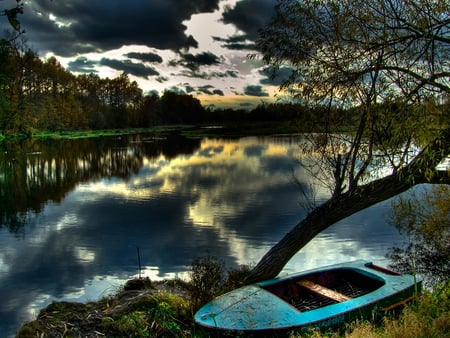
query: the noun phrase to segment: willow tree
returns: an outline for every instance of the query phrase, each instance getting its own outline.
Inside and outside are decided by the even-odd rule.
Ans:
[[[262,31],[258,43],[265,62],[272,71],[289,69],[290,75],[280,88],[312,106],[326,106],[332,110],[339,106],[352,112],[353,127],[350,133],[340,133],[335,119],[314,128],[316,133],[308,150],[319,160],[323,181],[329,183],[330,198],[322,204],[313,207],[307,215],[267,252],[253,269],[247,281],[251,282],[275,277],[295,254],[319,233],[338,221],[377,203],[399,194],[418,184],[428,183],[449,184],[449,170],[440,170],[438,165],[450,155],[449,99],[450,63],[450,8],[448,0],[339,0],[280,0],[275,9],[275,14],[270,25]]]

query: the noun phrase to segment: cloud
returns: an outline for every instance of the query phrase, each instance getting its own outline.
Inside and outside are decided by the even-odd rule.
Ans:
[[[114,69],[125,72],[125,73],[137,76],[143,78],[147,78],[150,76],[156,76],[160,73],[153,68],[146,66],[141,63],[134,63],[128,60],[123,61],[112,59],[102,58],[99,63],[100,65],[107,66]]]
[[[163,61],[162,57],[157,54],[153,53],[143,53],[135,52],[131,52],[124,55],[128,57],[129,58],[131,58],[139,60],[146,62],[155,63],[162,63]]]
[[[156,79],[157,82],[162,83],[169,81],[169,78],[165,76],[158,76]]]
[[[191,86],[188,84],[186,84],[185,87],[186,92],[189,93],[195,92],[195,88]]]
[[[214,91],[213,89],[213,94],[216,95],[223,96],[225,95],[223,91],[219,89],[215,89]]]
[[[197,71],[202,66],[209,65],[207,66],[219,64],[221,60],[217,56],[210,52],[204,52],[199,54],[194,55],[189,53],[181,54],[181,60],[174,60],[170,62],[170,65],[175,66],[180,65],[193,71]]]
[[[198,91],[204,94],[211,95],[215,95],[224,96],[224,92],[222,90],[218,89],[213,89],[215,88],[211,85],[206,85],[198,88]]]
[[[258,71],[263,65],[263,61],[248,59],[247,55],[256,52],[255,39],[259,28],[263,28],[270,20],[276,0],[158,0],[146,1],[132,0],[128,1],[112,0],[108,2],[79,0],[55,1],[35,0],[26,2],[25,12],[20,21],[27,33],[28,46],[42,57],[55,56],[70,71],[81,73],[95,73],[102,77],[117,76],[121,71],[138,77],[139,86],[145,91],[155,89],[161,92],[177,84],[184,84],[187,80],[195,93],[211,95],[216,97],[235,93],[244,97],[244,87],[250,83],[263,86],[270,81],[267,75]],[[265,90],[250,87],[245,90],[255,96],[266,96]],[[214,85],[205,94],[206,88],[199,88],[206,83]]]
[[[269,96],[269,94],[263,90],[263,87],[259,85],[249,85],[244,89],[244,93],[249,96],[265,97]]]
[[[293,73],[293,69],[289,67],[282,67],[276,70],[272,67],[268,67],[260,71],[261,76],[262,75],[266,77],[262,79],[261,78],[260,83],[264,85],[271,85],[280,86],[291,77],[292,77]]]
[[[225,96],[223,91],[219,89],[215,89],[215,87],[211,85],[207,85],[196,87],[194,87],[188,84],[185,84],[185,89],[187,93],[191,93],[196,92],[200,94],[213,95]]]
[[[198,47],[197,41],[191,36],[186,35],[186,27],[182,22],[189,19],[194,14],[212,12],[219,9],[219,0],[202,0],[198,1],[184,0],[158,0],[150,1],[130,0],[126,2],[115,0],[107,2],[78,0],[60,1],[37,0],[29,3],[22,20],[23,27],[27,30],[30,38],[41,52],[52,51],[57,55],[70,56],[86,52],[99,52],[119,48],[124,45],[143,45],[159,49],[179,50],[185,48]]]
[[[90,60],[85,57],[79,57],[76,59],[68,63],[68,70],[72,72],[87,73],[97,73],[97,71],[95,68],[98,64],[98,62]]]
[[[274,8],[277,3],[277,0],[243,0],[237,3],[232,9],[231,7],[226,10],[223,15],[223,22],[229,24],[234,24],[239,29],[245,33],[245,38],[251,41],[256,40],[259,36],[258,31],[268,25],[274,13]],[[239,37],[243,39],[243,36]]]
[[[213,41],[221,42],[225,43],[222,46],[222,47],[233,50],[254,50],[256,49],[256,45],[255,43],[248,40],[246,35],[237,35],[226,38],[214,37],[213,36]]]

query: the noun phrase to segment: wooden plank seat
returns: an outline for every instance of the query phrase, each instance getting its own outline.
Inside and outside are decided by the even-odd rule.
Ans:
[[[343,302],[351,299],[351,297],[349,297],[343,294],[313,282],[305,279],[304,279],[297,281],[297,284],[315,293],[329,298],[334,300],[338,302]]]

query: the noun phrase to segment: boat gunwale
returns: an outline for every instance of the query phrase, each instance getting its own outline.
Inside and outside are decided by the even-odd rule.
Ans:
[[[232,328],[209,325],[202,321],[195,321],[200,325],[214,329],[238,331],[255,331],[278,330],[316,326],[330,326],[325,323],[334,323],[338,324],[353,313],[360,313],[388,307],[398,299],[406,298],[413,292],[417,284],[421,284],[421,280],[407,274],[401,275],[387,273],[391,270],[381,271],[369,266],[373,263],[359,259],[358,261],[349,262],[311,269],[261,282],[246,286],[240,289],[257,286],[261,292],[265,293],[292,308],[297,315],[292,314],[289,324],[270,327]],[[301,311],[293,305],[266,288],[276,284],[283,283],[317,273],[324,273],[339,270],[351,270],[366,277],[376,280],[384,283],[381,286],[363,295],[341,302],[328,305],[307,311]],[[211,316],[219,315],[223,312],[240,302],[240,300],[216,314],[210,313]],[[219,297],[221,298],[237,290],[233,290]],[[395,289],[392,284],[396,285]]]

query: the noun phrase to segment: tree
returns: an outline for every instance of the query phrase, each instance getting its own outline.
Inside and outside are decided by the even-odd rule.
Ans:
[[[159,100],[157,104],[157,117],[160,123],[167,124],[176,124],[197,123],[201,121],[205,111],[199,100],[190,95],[180,94],[170,91],[166,91]]]
[[[315,155],[322,169],[320,173],[324,183],[329,183],[330,197],[324,204],[312,208],[308,215],[266,253],[250,273],[247,283],[275,277],[282,269],[289,259],[319,233],[338,221],[370,206],[406,191],[413,186],[422,183],[450,184],[449,171],[438,170],[437,165],[450,154],[449,108],[440,101],[450,93],[449,38],[450,24],[449,1],[421,0],[396,1],[392,0],[339,1],[329,0],[280,0],[276,7],[276,13],[271,24],[262,31],[258,43],[264,60],[274,72],[282,68],[291,68],[291,74],[280,88],[313,106],[350,109],[353,113],[354,132],[342,134],[324,116],[321,133],[313,134],[310,145],[305,151]]]
[[[442,285],[448,285],[450,282],[450,187],[441,185],[426,192],[419,197],[413,193],[407,197],[403,197],[396,199],[393,210],[394,210],[392,221],[395,226],[403,233],[408,235],[409,242],[403,248],[397,247],[392,249],[389,255],[392,261],[392,267],[398,271],[409,273],[417,273],[424,277],[427,284],[434,287]]]

